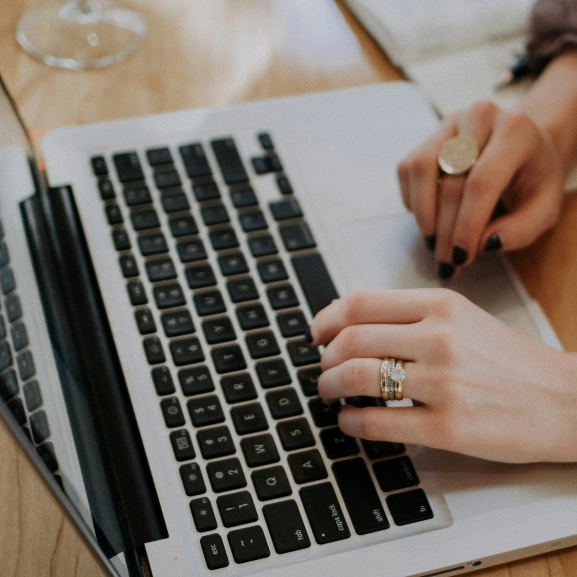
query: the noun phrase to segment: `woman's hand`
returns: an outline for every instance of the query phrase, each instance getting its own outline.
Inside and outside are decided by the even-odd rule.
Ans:
[[[511,250],[527,246],[556,221],[561,203],[564,174],[562,158],[552,139],[545,130],[540,129],[528,114],[503,110],[488,102],[479,102],[469,109],[446,118],[431,138],[407,157],[398,167],[398,175],[405,207],[414,213],[418,225],[430,248],[434,248],[439,274],[442,278],[449,278],[457,266],[467,265],[481,252],[498,249]],[[480,152],[474,165],[465,176],[452,176],[441,173],[437,160],[437,154],[443,142],[456,135],[472,138],[477,144]],[[500,199],[506,209],[506,214],[494,218],[494,213]]]
[[[366,439],[420,444],[502,462],[577,461],[577,359],[575,355],[555,350],[504,324],[457,293],[446,289],[416,289],[353,294],[337,300],[317,314],[311,326],[313,345],[327,345],[321,357],[322,372],[318,384],[319,394],[328,405],[337,399],[363,395],[380,397],[380,370],[382,359],[388,357],[404,360],[405,378],[403,382],[403,395],[416,402],[416,406],[359,408],[345,405],[339,413],[339,426],[345,434]]]

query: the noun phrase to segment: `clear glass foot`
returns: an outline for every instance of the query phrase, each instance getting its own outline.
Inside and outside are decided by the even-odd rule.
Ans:
[[[112,0],[69,0],[63,4],[50,7],[46,2],[27,9],[17,25],[16,36],[19,43],[26,51],[50,65],[63,68],[79,70],[109,65],[122,59],[139,45],[147,30],[147,23],[143,16],[136,11],[120,7]]]

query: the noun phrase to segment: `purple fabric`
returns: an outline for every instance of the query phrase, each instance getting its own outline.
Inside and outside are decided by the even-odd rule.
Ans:
[[[527,45],[527,58],[529,68],[535,72],[540,72],[550,60],[565,50],[571,48],[577,48],[577,0],[538,0],[533,8],[529,29]]]

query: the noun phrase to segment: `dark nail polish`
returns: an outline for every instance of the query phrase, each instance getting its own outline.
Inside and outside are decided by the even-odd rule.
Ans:
[[[313,338],[311,332],[310,326],[307,326],[304,336],[306,342],[310,344],[311,343],[313,342]]]
[[[453,275],[454,271],[454,266],[451,264],[447,262],[440,262],[438,268],[438,276],[442,279],[448,279]]]
[[[424,240],[426,245],[429,250],[433,251],[435,250],[436,242],[436,236],[434,235],[428,235],[424,237]]]
[[[487,240],[483,249],[483,252],[487,252],[500,250],[502,247],[501,239],[497,233],[492,234]]]
[[[467,260],[468,254],[467,250],[459,246],[454,246],[452,256],[452,261],[454,265],[460,265],[464,264]]]

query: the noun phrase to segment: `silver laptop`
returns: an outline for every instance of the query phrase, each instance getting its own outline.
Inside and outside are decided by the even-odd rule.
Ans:
[[[577,467],[569,465],[508,466],[414,446],[349,438],[338,429],[336,407],[324,407],[317,394],[320,351],[306,343],[303,334],[315,313],[338,296],[357,289],[438,285],[431,257],[401,202],[395,175],[398,162],[437,127],[437,120],[423,96],[409,83],[386,84],[212,109],[200,109],[57,130],[47,134],[41,145],[46,174],[39,171],[31,149],[17,141],[21,136],[8,95],[3,102],[4,135],[16,135],[0,149],[0,395],[62,493],[62,506],[73,507],[102,555],[119,575],[188,576],[294,575],[296,571],[343,577],[361,570],[368,576],[452,575],[577,543]],[[529,298],[505,259],[486,256],[449,285],[507,322],[552,345],[560,345],[538,306]],[[351,398],[341,401],[363,406],[385,403],[374,398]]]

